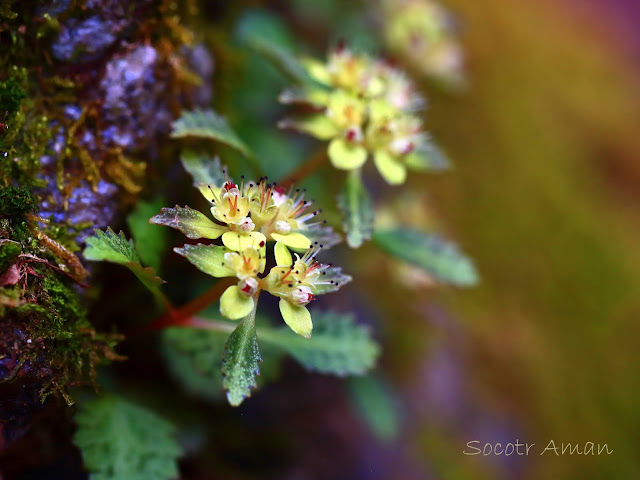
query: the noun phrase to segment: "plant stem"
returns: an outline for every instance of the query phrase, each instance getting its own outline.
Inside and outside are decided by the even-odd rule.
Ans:
[[[188,324],[180,325],[182,326],[195,328],[203,330],[210,330],[222,332],[231,333],[236,329],[236,325],[225,322],[213,320],[209,320],[196,317],[191,317]]]
[[[233,285],[231,284],[238,280],[230,277],[219,280],[216,284],[202,294],[191,301],[179,309],[177,313],[179,317],[183,318],[186,317],[190,317],[199,312],[220,298],[228,286]]]
[[[182,307],[178,309],[173,308],[169,303],[167,307],[167,312],[158,317],[149,324],[136,330],[129,332],[129,335],[133,335],[146,332],[160,330],[174,326],[190,326],[194,320],[193,315],[204,309],[219,298],[228,286],[232,284],[234,279],[229,278],[219,280],[215,285]]]
[[[197,329],[218,331],[223,332],[230,333],[234,331],[237,325],[222,321],[205,319],[193,316],[185,319],[178,324],[171,325],[171,326],[195,328]],[[257,308],[260,291],[258,291],[254,297],[254,306],[252,311],[248,316],[244,317],[242,321],[246,320],[251,323],[255,323]]]
[[[319,167],[325,163],[326,159],[326,149],[324,147],[306,160],[300,167],[290,174],[282,181],[279,183],[283,186],[301,181],[302,179],[315,172]]]

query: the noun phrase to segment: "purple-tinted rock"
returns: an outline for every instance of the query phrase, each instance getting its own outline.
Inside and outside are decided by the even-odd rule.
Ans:
[[[37,16],[41,17],[46,14],[53,18],[57,17],[62,13],[66,11],[70,6],[71,0],[52,0],[41,5],[37,8],[36,12]]]
[[[203,80],[201,85],[192,92],[190,100],[193,104],[200,105],[207,105],[211,103],[213,95],[212,84],[210,80],[213,76],[215,64],[213,58],[206,48],[203,45],[199,44],[191,48],[184,47],[183,52],[187,60],[189,68],[199,75]]]
[[[90,224],[87,228],[81,230],[77,238],[80,243],[89,235],[93,233],[94,228],[104,228],[112,222],[116,213],[118,186],[103,180],[100,180],[95,191],[83,180],[80,185],[72,190],[68,198],[63,197],[56,184],[55,176],[49,177],[48,186],[38,192],[42,199],[40,205],[39,215],[56,223],[77,225]]]
[[[52,52],[55,59],[62,61],[73,61],[81,58],[84,60],[97,58],[116,42],[118,34],[122,28],[118,22],[105,22],[97,16],[93,16],[86,19],[71,19],[62,26],[58,37],[52,46]]]
[[[151,140],[156,132],[168,132],[172,118],[165,101],[166,81],[162,81],[160,72],[156,72],[158,57],[156,50],[148,45],[141,45],[131,51],[113,58],[107,63],[104,76],[100,82],[100,88],[104,99],[103,103],[102,116],[105,123],[110,124],[102,133],[104,144],[130,149],[141,148]]]

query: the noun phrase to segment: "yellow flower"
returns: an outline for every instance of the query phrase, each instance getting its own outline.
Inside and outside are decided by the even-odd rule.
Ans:
[[[424,102],[404,73],[381,61],[375,61],[364,55],[358,55],[342,46],[329,54],[326,64],[311,59],[304,62],[309,73],[316,81],[325,85],[326,89],[309,87],[304,91],[287,91],[280,99],[286,103],[307,102],[322,111],[297,119],[280,122],[281,127],[296,129],[328,142],[327,154],[334,167],[343,170],[353,170],[361,168],[369,157],[373,158],[378,170],[387,183],[394,185],[403,184],[407,176],[407,169],[425,170],[431,168],[442,168],[447,165],[444,156],[428,141],[428,137],[422,128],[422,122],[414,113],[424,106]]]
[[[295,262],[288,249],[282,243],[276,243],[274,250],[277,265],[273,267],[264,282],[266,290],[273,295],[280,297],[280,310],[284,320],[294,332],[306,337],[310,336],[312,328],[311,317],[306,305],[315,299],[317,295],[328,293],[336,290],[342,285],[351,281],[351,277],[343,274],[339,268],[334,268],[328,264],[322,264],[314,259],[323,246],[319,245],[312,245],[302,258],[296,254]]]
[[[201,185],[199,189],[203,196],[212,203],[211,212],[216,223],[201,213],[188,207],[163,208],[160,214],[153,217],[149,222],[178,229],[188,237],[194,239],[202,238],[215,239],[222,237],[223,244],[234,251],[241,251],[254,240],[279,241],[292,248],[306,249],[314,236],[323,235],[332,246],[340,240],[329,227],[321,227],[321,223],[308,223],[320,211],[310,211],[312,202],[304,200],[302,191],[290,189],[287,193],[274,183],[267,183],[266,177],[256,182],[242,180],[239,186],[229,179],[221,186]]]
[[[392,52],[409,62],[420,71],[427,75],[443,81],[454,87],[464,84],[463,59],[462,49],[458,42],[449,13],[439,4],[430,0],[384,0],[382,4],[385,19],[383,32],[386,43]]]
[[[238,230],[244,232],[249,232],[253,230],[254,224],[248,216],[250,204],[250,199],[242,185],[239,189],[239,186],[228,180],[220,189],[215,189],[208,185],[207,188],[210,194],[208,198],[205,191],[203,194],[213,205],[211,208],[211,212],[215,219],[222,223],[227,224],[233,230]]]
[[[235,320],[245,317],[255,309],[258,296],[263,289],[280,298],[280,308],[284,321],[298,334],[309,337],[312,329],[311,315],[305,306],[318,295],[331,292],[352,279],[337,269],[314,260],[321,246],[316,242],[312,245],[308,235],[323,236],[334,244],[336,235],[318,222],[310,222],[320,211],[311,211],[311,202],[304,200],[304,191],[292,188],[286,191],[263,178],[256,182],[241,182],[239,186],[228,179],[221,187],[201,187],[200,190],[213,205],[211,211],[216,223],[201,213],[188,207],[163,208],[150,222],[178,229],[190,238],[220,239],[223,245],[187,244],[174,250],[202,271],[214,277],[237,277],[238,283],[227,288],[220,298],[220,312],[224,317]],[[274,253],[276,265],[265,278],[263,276],[266,266],[268,240],[275,240]],[[297,254],[295,263],[289,249],[310,249],[301,259]]]

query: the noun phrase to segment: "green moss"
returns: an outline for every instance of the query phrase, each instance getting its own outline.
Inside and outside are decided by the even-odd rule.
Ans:
[[[9,115],[15,112],[19,109],[22,99],[26,98],[26,94],[14,77],[11,77],[4,82],[0,82],[0,112],[5,112]]]
[[[19,285],[0,289],[0,303],[5,299],[19,300],[29,298],[38,298],[38,303],[25,303],[14,307],[0,306],[0,314],[3,318],[3,323],[0,327],[0,337],[9,337],[17,330],[23,332],[23,337],[31,339],[39,345],[27,349],[20,339],[9,342],[13,355],[23,361],[29,361],[33,367],[29,374],[44,382],[41,392],[42,399],[54,392],[60,393],[63,397],[68,399],[65,392],[69,383],[77,384],[94,382],[96,365],[118,358],[113,349],[120,337],[114,335],[97,333],[88,321],[87,312],[72,281],[62,276],[45,264],[33,262],[28,265],[29,274],[26,291]],[[41,355],[42,350],[47,352],[45,364]]]
[[[26,221],[26,214],[37,211],[36,200],[28,189],[24,187],[0,187],[0,217],[8,219],[11,229],[11,237],[19,241],[24,240],[28,230],[28,225]]]
[[[24,187],[2,187],[0,190],[0,215],[15,219],[23,219],[27,213],[32,213],[36,211],[36,202],[30,191]]]
[[[45,275],[42,280],[43,296],[43,303],[49,312],[49,320],[53,320],[57,324],[62,325],[70,323],[81,324],[86,327],[90,325],[86,319],[86,311],[80,304],[77,293],[70,288],[56,275],[50,273]]]
[[[14,2],[14,0],[0,0],[0,18],[13,19],[17,17],[17,13],[12,10],[12,5]]]
[[[13,263],[22,250],[22,248],[19,243],[8,240],[0,240],[0,273],[5,272],[9,266]]]

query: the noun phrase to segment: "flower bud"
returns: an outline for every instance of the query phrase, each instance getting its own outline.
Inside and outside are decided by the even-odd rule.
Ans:
[[[250,217],[244,217],[244,218],[239,224],[239,230],[242,232],[247,233],[253,231],[255,227],[254,223]]]
[[[248,296],[252,296],[257,292],[258,288],[258,282],[255,277],[247,277],[239,282],[238,285],[242,293],[246,294]]]
[[[292,297],[293,303],[299,306],[303,306],[307,304],[315,298],[315,296],[312,292],[310,288],[306,286],[301,286],[294,290],[291,295]]]
[[[283,234],[287,234],[291,231],[291,227],[289,223],[286,221],[282,220],[278,220],[275,225],[275,229],[276,233]]]

